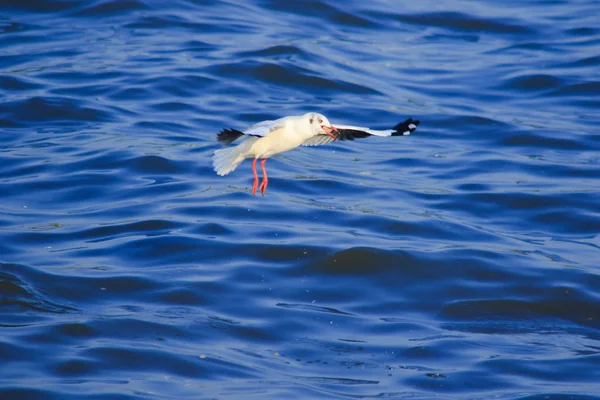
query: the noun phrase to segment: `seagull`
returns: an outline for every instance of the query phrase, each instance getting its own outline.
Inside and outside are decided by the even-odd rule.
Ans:
[[[221,176],[226,175],[235,170],[240,163],[248,158],[252,158],[252,168],[254,179],[252,190],[252,195],[256,194],[259,179],[256,168],[256,161],[261,159],[260,165],[263,173],[263,180],[260,186],[260,191],[264,197],[268,183],[268,178],[265,168],[265,163],[268,158],[274,155],[291,150],[299,146],[315,146],[327,144],[339,140],[351,140],[373,136],[383,137],[408,135],[416,129],[420,122],[411,118],[397,125],[393,129],[383,130],[375,130],[363,127],[344,125],[332,125],[324,115],[317,113],[311,112],[300,116],[289,116],[275,120],[269,120],[257,123],[242,131],[231,129],[223,129],[217,136],[217,140],[226,146],[231,144],[237,140],[243,138],[237,146],[216,150],[213,156],[213,166],[216,173]]]

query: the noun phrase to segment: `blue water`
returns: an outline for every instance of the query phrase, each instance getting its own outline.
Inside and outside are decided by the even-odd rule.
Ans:
[[[0,399],[358,399],[600,399],[600,4],[596,1],[366,1],[201,0],[156,1],[0,0]],[[226,178],[215,175],[210,161],[222,128],[243,129],[254,122],[317,110],[335,123],[387,128],[410,117],[421,120],[420,128],[411,136],[364,139],[290,151],[267,161],[270,183],[265,196],[251,196],[252,172],[248,161]]]

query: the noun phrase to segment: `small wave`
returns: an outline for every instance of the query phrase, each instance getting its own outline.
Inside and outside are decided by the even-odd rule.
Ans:
[[[325,313],[343,315],[352,315],[352,314],[335,309],[336,308],[318,306],[306,304],[295,304],[281,303],[277,303],[276,306],[284,308],[296,310],[311,311],[321,312]]]
[[[368,87],[344,81],[319,77],[310,71],[291,64],[283,63],[276,64],[263,62],[246,61],[242,62],[226,64],[210,67],[215,74],[244,79],[250,77],[258,79],[265,83],[287,86],[292,85],[303,90],[312,89],[319,93],[334,93],[338,95],[342,93],[365,94],[381,94],[377,91]]]
[[[150,8],[145,2],[138,0],[115,0],[113,1],[96,1],[95,4],[86,5],[86,8],[81,8],[71,14],[74,16],[93,17],[123,16],[131,12],[151,10]]]
[[[208,357],[201,359],[198,354],[195,358],[186,351],[176,352],[172,349],[152,349],[97,346],[82,351],[82,355],[99,369],[109,369],[114,365],[119,365],[120,371],[154,371],[158,373],[191,378],[201,376],[205,378],[209,377],[213,379],[219,378],[238,379],[248,379],[254,377],[256,372],[250,367],[218,358]]]
[[[588,98],[595,98],[600,96],[600,81],[586,82],[574,84],[560,88],[552,93],[553,96],[580,96]]]
[[[305,58],[309,55],[303,51],[299,48],[295,46],[291,45],[278,45],[256,50],[245,51],[238,53],[238,57],[250,58],[255,57],[267,57],[276,59],[280,56],[286,56],[284,57],[295,56],[301,56]]]
[[[525,92],[530,92],[550,90],[560,87],[564,83],[563,80],[551,75],[538,74],[534,75],[526,75],[513,78],[506,81],[501,87],[508,89],[514,89]]]
[[[559,150],[584,150],[589,147],[579,137],[565,138],[557,138],[538,130],[537,132],[520,133],[506,136],[500,142],[502,145],[523,148],[554,149]]]
[[[512,20],[490,19],[483,18],[460,12],[430,12],[432,13],[412,14],[397,14],[393,16],[396,20],[408,23],[446,28],[459,31],[476,32],[500,34],[507,34],[522,35],[531,34],[535,32],[527,23]]]
[[[107,122],[113,120],[111,113],[84,104],[84,101],[58,97],[36,97],[38,96],[27,99],[5,102],[0,105],[0,115],[4,114],[5,118],[21,125],[30,125],[44,122],[46,126],[53,124],[72,124],[86,122]]]
[[[58,314],[73,313],[77,311],[75,308],[57,303],[47,298],[32,287],[16,276],[9,273],[0,272],[0,308],[5,315],[10,314],[26,314],[30,312],[43,314],[47,313],[54,314]],[[3,269],[5,267],[0,265]]]
[[[0,75],[0,90],[10,92],[20,92],[29,91],[42,88],[42,85],[24,77],[13,76],[9,75]]]
[[[588,57],[577,60],[563,65],[565,67],[570,68],[591,67],[595,67],[600,66],[600,56],[590,56],[592,57]]]
[[[521,43],[514,45],[507,46],[492,50],[488,51],[487,54],[506,54],[511,53],[522,54],[526,54],[530,55],[533,52],[556,53],[561,54],[565,52],[558,47],[553,46],[547,43],[533,42],[526,43]]]
[[[322,18],[332,22],[338,25],[344,25],[354,27],[372,27],[380,25],[369,19],[363,14],[350,12],[348,7],[342,7],[338,8],[333,5],[320,1],[290,2],[284,2],[269,0],[266,5],[270,9],[284,12],[288,15],[301,15],[309,17]]]
[[[374,385],[379,384],[379,381],[371,380],[360,379],[346,378],[324,377],[299,377],[299,379],[317,384],[338,385],[345,385],[343,386],[352,385]]]
[[[144,221],[123,224],[119,224],[88,229],[84,231],[75,233],[73,236],[85,238],[90,241],[100,241],[111,240],[119,237],[143,234],[149,237],[167,234],[181,226],[180,224],[177,224],[170,221],[158,220],[148,220]]]
[[[256,30],[252,25],[246,22],[243,23],[239,21],[227,23],[215,22],[200,22],[195,19],[189,19],[180,15],[166,14],[160,16],[156,15],[150,16],[142,15],[132,22],[127,23],[124,27],[127,29],[133,29],[140,30],[144,29],[151,30],[168,30],[171,32],[175,30],[182,30],[194,32],[229,33],[252,33]]]
[[[442,311],[442,317],[450,321],[469,321],[466,325],[473,324],[474,329],[480,328],[482,323],[489,323],[488,327],[501,329],[505,332],[519,333],[533,329],[540,329],[544,325],[550,332],[568,330],[572,327],[562,325],[557,322],[553,323],[552,319],[564,319],[580,325],[596,329],[600,328],[600,322],[594,319],[593,315],[599,315],[600,309],[598,305],[583,298],[578,299],[575,297],[581,297],[585,294],[571,291],[569,297],[532,301],[512,300],[508,299],[496,300],[461,301],[445,305]],[[502,320],[511,324],[500,328]]]
[[[3,8],[7,11],[16,11],[30,13],[56,13],[76,8],[82,3],[77,0],[69,0],[53,1],[49,2],[44,0],[33,0],[26,3],[8,1],[10,2],[3,2]]]

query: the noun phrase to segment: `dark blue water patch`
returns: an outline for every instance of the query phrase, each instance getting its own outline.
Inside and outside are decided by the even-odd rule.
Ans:
[[[476,391],[505,390],[512,386],[512,382],[506,377],[483,372],[465,371],[456,371],[458,372],[432,373],[424,373],[408,378],[406,383],[425,391],[434,391],[440,393],[455,393]],[[465,382],[470,382],[466,386]]]
[[[567,52],[559,47],[551,45],[547,43],[535,42],[527,42],[500,48],[494,49],[487,52],[487,54],[494,55],[499,55],[514,54],[523,56],[528,55],[539,53],[556,54],[563,54]]]
[[[124,167],[129,161],[134,169],[131,159],[136,156],[130,150],[112,149],[110,152],[102,149],[96,149],[83,154],[79,154],[74,160],[68,159],[63,162],[56,160],[51,167],[61,174],[67,174],[79,171],[111,172]],[[119,179],[116,175],[115,179]]]
[[[557,373],[556,369],[552,367],[559,359],[529,361],[525,361],[517,366],[510,360],[495,359],[484,362],[482,366],[496,373],[502,373],[517,376],[521,379],[536,379],[534,380],[563,381],[572,378],[580,382],[595,382],[599,378],[599,374],[594,367],[600,360],[600,355],[583,357],[566,361],[569,373],[567,377],[562,373]]]
[[[536,33],[536,30],[529,24],[525,22],[512,20],[505,20],[498,18],[491,19],[471,15],[466,13],[458,12],[429,12],[431,13],[413,14],[388,14],[387,18],[391,17],[399,21],[407,23],[428,26],[433,26],[447,29],[451,31],[478,32],[496,34],[521,35],[530,35]],[[387,16],[380,14],[381,18]]]
[[[42,157],[34,161],[30,158],[22,157],[0,157],[0,161],[5,168],[0,176],[0,184],[13,181],[11,179],[26,179],[27,176],[36,176],[47,170],[48,166],[40,163]]]
[[[577,232],[582,235],[597,233],[600,228],[600,220],[595,213],[579,212],[573,212],[570,207],[559,210],[544,212],[537,215],[532,218],[532,222],[552,227],[554,232],[566,233],[571,232]]]
[[[594,320],[593,315],[598,312],[597,306],[588,299],[572,299],[579,296],[576,290],[566,288],[554,299],[540,300],[533,302],[506,299],[496,300],[463,301],[444,306],[441,316],[449,321],[465,321],[469,319],[469,323],[463,325],[463,329],[468,329],[469,324],[473,324],[474,329],[481,331],[481,327],[487,325],[490,332],[496,329],[505,333],[511,332],[515,334],[534,331],[541,332],[544,325],[549,333],[559,333],[564,330],[569,331],[573,326],[565,326],[559,319],[569,321],[576,325],[592,328],[598,330],[599,322]],[[577,313],[573,313],[570,307],[577,309]],[[500,327],[503,322],[507,324],[504,328]],[[510,323],[513,327],[509,328]]]
[[[61,299],[55,299],[47,293],[42,293],[37,290],[35,285],[31,282],[27,282],[25,278],[9,272],[0,272],[0,309],[2,309],[2,316],[0,319],[0,328],[12,327],[27,326],[46,320],[51,319],[51,316],[59,314],[63,315],[72,314],[76,314],[80,311],[74,305]],[[4,270],[5,263],[1,268]]]
[[[197,53],[197,57],[205,58],[205,53],[217,50],[219,48],[212,44],[205,42],[197,40],[190,40],[182,45],[182,50],[186,52],[193,53]],[[180,49],[175,52],[181,51]]]
[[[184,172],[184,165],[173,160],[167,159],[163,157],[152,155],[147,156],[143,156],[127,160],[129,167],[137,173],[141,173],[145,174],[149,173],[154,174],[178,174]]]
[[[146,98],[158,98],[158,92],[156,89],[148,87],[136,87],[128,86],[130,87],[120,88],[115,90],[107,97],[111,100],[116,101],[126,102],[135,101],[139,101]]]
[[[575,28],[567,29],[565,33],[571,35],[579,37],[584,36],[584,37],[598,35],[596,34],[600,33],[600,29],[593,27],[579,27]]]
[[[36,310],[38,315],[50,312],[56,312],[72,314],[78,314],[81,306],[85,304],[93,304],[97,302],[112,301],[137,296],[141,299],[159,288],[159,284],[143,277],[133,276],[102,276],[102,272],[90,272],[90,276],[71,276],[47,273],[33,267],[17,264],[2,264],[2,269],[8,274],[13,276],[33,287],[44,287],[44,296],[40,302],[38,295],[29,294],[25,297],[31,299],[26,303],[31,305],[32,310]],[[106,293],[106,297],[97,297],[92,294]],[[19,304],[17,300],[7,304],[11,305],[14,303]]]
[[[22,68],[26,66],[32,68],[39,67],[46,64],[45,59],[67,59],[71,57],[75,57],[83,53],[81,51],[69,49],[67,50],[37,51],[33,53],[23,54],[0,55],[0,68],[6,69],[19,67]],[[12,38],[10,42],[15,42]],[[43,41],[43,38],[39,38]]]
[[[227,33],[243,33],[250,34],[256,31],[256,28],[247,21],[242,21],[223,23],[219,22],[198,22],[189,19],[181,15],[165,14],[160,16],[153,16],[141,15],[133,22],[127,23],[123,28],[135,30],[167,30],[171,32],[179,30],[196,32]]]
[[[182,306],[201,307],[213,303],[207,297],[205,293],[197,291],[196,288],[180,287],[182,288],[169,288],[156,296],[155,299],[163,304],[167,304],[175,306]]]
[[[47,42],[47,38],[41,30],[37,30],[33,32],[20,33],[16,34],[10,34],[6,36],[0,38],[0,44],[8,50],[10,51],[11,47],[15,47],[19,44],[22,46],[33,45],[39,43]],[[20,54],[14,54],[18,56]]]
[[[57,232],[22,232],[14,235],[12,242],[16,245],[22,245],[27,243],[38,244],[41,246],[47,246],[59,244],[64,244],[68,242],[77,242],[81,241],[89,243],[95,243],[104,241],[108,241],[128,236],[141,236],[152,237],[166,235],[180,226],[167,221],[149,221],[126,223],[97,227],[81,231],[63,232],[67,229],[57,229],[61,227],[56,225]]]
[[[600,82],[593,81],[591,82],[585,82],[574,84],[555,90],[552,94],[554,96],[564,97],[577,96],[581,96],[587,98],[595,98],[600,96]]]
[[[201,360],[197,354],[174,353],[172,348],[168,351],[157,349],[126,349],[115,347],[96,347],[83,352],[82,356],[92,361],[92,370],[109,370],[115,363],[119,364],[124,371],[145,371],[149,370],[163,374],[172,374],[185,377],[193,377],[202,376],[206,379],[217,379],[221,378],[238,379],[247,379],[256,376],[252,368],[225,360],[209,357]]]
[[[553,131],[537,130],[535,132],[521,133],[517,133],[503,138],[500,142],[506,146],[516,147],[520,149],[541,149],[572,150],[584,151],[591,148],[581,136],[574,136],[577,134],[572,134],[570,139],[553,137],[551,135],[557,136]],[[560,135],[566,136],[564,132],[560,132]]]
[[[65,84],[76,83],[80,84],[84,83],[104,81],[114,82],[124,79],[123,72],[111,71],[92,72],[84,71],[63,71],[59,72],[46,72],[36,73],[35,76],[38,79],[44,80],[49,82]]]
[[[324,94],[343,93],[368,95],[379,94],[379,92],[364,86],[335,79],[328,79],[317,76],[311,71],[297,66],[276,64],[263,62],[245,61],[246,62],[225,64],[210,67],[211,72],[218,75],[224,75],[229,77],[243,80],[249,78],[257,79],[263,83],[285,86],[291,84],[301,89],[309,88],[317,94]]]
[[[447,116],[442,119],[437,120],[433,119],[426,122],[429,129],[434,129],[438,126],[442,125],[448,128],[445,132],[448,135],[455,135],[460,134],[465,136],[465,140],[489,140],[490,137],[495,137],[515,129],[513,125],[502,121],[481,116],[472,115],[466,114],[467,115]],[[487,135],[480,134],[483,130]],[[421,135],[422,133],[414,133]]]
[[[11,344],[2,341],[0,344],[0,359],[3,362],[14,362],[27,361],[27,357],[26,354],[28,349],[24,347]],[[0,327],[5,328],[11,327],[11,325],[0,324]],[[16,325],[12,327],[17,327],[20,325]],[[26,324],[24,324],[20,326],[26,326]]]
[[[352,314],[330,307],[324,307],[312,305],[304,304],[295,304],[283,303],[279,303],[275,306],[293,310],[316,312],[320,312],[329,314],[342,315],[352,315]]]
[[[49,30],[46,25],[37,25],[29,24],[26,30],[22,30],[8,33],[4,35],[0,36],[0,43],[6,50],[9,54],[20,55],[24,53],[37,61],[37,55],[58,54],[64,51],[66,55],[71,51],[76,51],[72,47],[66,46],[61,46],[72,41],[82,38],[82,32],[68,29],[51,29],[52,35],[48,36]],[[66,59],[57,58],[59,59],[49,60],[53,66],[63,66],[67,64]],[[48,53],[44,53],[45,48],[38,45],[50,43],[54,44],[50,48],[52,51]],[[77,54],[82,54],[82,52],[77,52]]]
[[[5,198],[22,196],[22,192],[35,192],[39,194],[45,193],[45,200],[51,202],[50,207],[54,202],[76,203],[88,200],[100,198],[108,194],[104,185],[109,184],[117,184],[120,180],[117,176],[106,174],[87,174],[85,175],[80,175],[76,178],[73,177],[67,181],[61,178],[52,179],[48,179],[42,182],[31,179],[23,182],[2,184],[0,186],[5,189],[12,188],[13,191],[5,196]],[[34,202],[36,198],[29,200]]]
[[[114,119],[112,114],[89,105],[86,106],[82,101],[77,101],[73,99],[60,97],[34,97],[28,99],[5,102],[0,104],[0,115],[9,120],[24,126],[29,126],[42,122],[48,125],[54,124],[58,125],[67,124],[80,124],[86,122],[106,122]]]
[[[593,205],[595,194],[582,194],[556,196],[521,193],[491,194],[489,191],[465,195],[470,203],[468,208],[463,207],[455,208],[451,199],[453,195],[428,196],[426,197],[440,210],[447,210],[451,209],[458,213],[463,213],[504,225],[521,222],[521,229],[540,230],[556,234],[570,232],[576,232],[580,235],[591,235],[597,228],[599,221],[594,215],[584,211],[578,211],[577,206],[584,210]],[[528,221],[523,221],[520,214],[528,209],[532,214]],[[573,201],[577,202],[579,206],[574,205]]]
[[[10,11],[16,11],[26,13],[53,13],[75,8],[80,5],[80,1],[76,0],[71,1],[67,0],[50,1],[40,0],[34,0],[26,4],[13,1],[4,1],[3,6],[7,12]]]
[[[87,7],[81,8],[71,14],[73,17],[103,17],[116,16],[123,17],[130,13],[146,11],[151,9],[144,1],[132,0],[119,1],[115,0],[116,1],[96,2],[93,4],[87,5]]]
[[[480,36],[476,35],[458,34],[431,34],[423,38],[429,41],[450,42],[454,41],[475,43],[480,40]],[[416,70],[412,73],[418,73]]]
[[[14,400],[25,400],[34,398],[41,400],[73,400],[80,399],[82,395],[82,390],[77,391],[68,386],[80,386],[87,382],[78,380],[73,380],[67,386],[69,389],[63,391],[55,388],[46,390],[40,389],[24,388],[16,386],[9,386],[4,388],[0,388],[0,394]],[[101,394],[85,394],[86,398],[93,400],[143,400],[147,398],[147,394],[143,393],[127,394],[127,395],[120,393],[120,390],[115,390],[115,394],[105,391]],[[127,384],[127,381],[121,381],[114,380],[105,382],[116,385],[123,386]],[[95,387],[95,384],[90,385]]]
[[[156,77],[143,81],[139,82],[139,85],[146,86],[150,86],[164,93],[177,97],[196,97],[209,90],[214,86],[218,84],[217,80],[207,77],[199,75],[186,75],[182,76]]]
[[[418,282],[442,276],[444,270],[449,283],[453,279],[447,275],[450,271],[456,276],[471,277],[482,285],[484,281],[493,282],[501,277],[484,265],[489,263],[502,262],[503,257],[491,253],[467,254],[459,260],[454,258],[451,266],[443,262],[441,257],[436,254],[419,254],[415,252],[397,251],[384,251],[365,248],[358,248],[340,251],[326,256],[322,256],[313,261],[306,263],[303,268],[293,273],[309,276],[321,275],[335,280],[340,284],[344,279],[359,280],[366,278],[379,280],[383,287],[395,292],[402,298],[409,299],[411,291],[430,291],[425,287],[419,287],[411,286]],[[462,251],[449,251],[445,254],[456,256]],[[502,271],[500,275],[510,274],[510,271]],[[438,292],[442,285],[438,282]],[[435,302],[435,297],[428,300]],[[407,292],[402,294],[401,288]]]
[[[16,276],[8,273],[0,273],[0,307],[4,313],[10,314],[47,313],[65,313],[74,312],[77,310],[67,306],[54,303],[50,300],[46,299],[42,294],[37,292]]]
[[[7,92],[18,92],[29,91],[41,88],[42,85],[24,77],[20,77],[8,75],[0,75],[0,90]]]
[[[307,59],[311,56],[309,53],[305,52],[296,46],[288,45],[278,45],[267,48],[255,50],[245,51],[238,53],[238,57],[242,58],[268,58],[276,60],[279,59],[288,59],[292,57],[297,56],[303,59]]]
[[[564,67],[574,68],[581,67],[594,67],[600,65],[600,56],[591,56],[593,57],[588,57],[573,61],[563,65],[560,66]]]
[[[75,251],[78,257],[109,257],[116,252],[120,254],[119,258],[124,258],[129,260],[132,266],[136,264],[139,268],[155,265],[153,266],[164,264],[165,257],[168,259],[170,264],[175,265],[181,263],[191,262],[198,258],[210,258],[215,259],[219,253],[219,249],[214,246],[210,240],[197,238],[188,237],[181,235],[171,235],[163,237],[156,237],[140,239],[133,239],[123,244],[113,246],[109,249],[102,247],[83,249]]]
[[[63,87],[54,89],[50,89],[48,92],[55,95],[64,96],[91,96],[95,97],[99,96],[106,95],[114,91],[114,85],[110,84],[93,84],[89,85],[75,85],[67,87]]]
[[[169,112],[176,112],[190,111],[192,112],[197,110],[196,106],[182,102],[176,101],[171,101],[167,102],[160,102],[149,106],[156,111]],[[159,125],[166,130],[177,128],[172,130],[181,130],[185,126],[177,123],[160,123]],[[156,124],[149,123],[140,123],[140,126],[146,128],[151,128]]]
[[[12,120],[1,118],[0,119],[0,127],[5,128],[19,128],[20,126],[21,125]]]
[[[263,7],[280,12],[285,13],[287,17],[301,15],[305,17],[312,17],[321,18],[341,26],[345,25],[359,28],[380,26],[377,22],[365,17],[364,15],[354,14],[348,11],[348,8],[341,9],[329,4],[319,1],[306,1],[299,3],[290,3],[274,1],[265,1]]]
[[[562,86],[565,83],[560,79],[551,75],[526,75],[517,77],[511,79],[502,84],[501,88],[515,89],[524,92],[533,92],[549,90]]]
[[[41,26],[31,24],[8,20],[4,21],[0,19],[0,34],[11,34],[19,32],[23,32],[31,30],[39,29]]]

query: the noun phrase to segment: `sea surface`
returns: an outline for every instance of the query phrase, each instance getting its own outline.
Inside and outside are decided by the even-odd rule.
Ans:
[[[203,0],[0,0],[0,400],[285,399],[417,399],[600,400],[600,2],[596,0],[463,1]],[[410,117],[422,122],[411,136],[363,139],[295,149],[267,161],[270,183],[265,196],[251,196],[252,174],[249,160],[227,177],[216,176],[211,166],[217,133],[224,128],[244,129],[255,122],[318,111],[335,123],[386,129]]]

